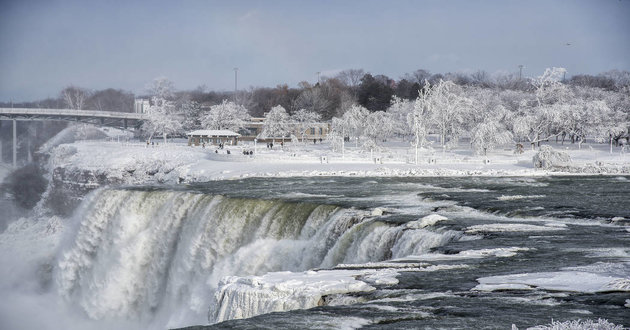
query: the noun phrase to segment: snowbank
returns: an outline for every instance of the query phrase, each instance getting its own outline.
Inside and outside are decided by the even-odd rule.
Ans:
[[[256,156],[244,156],[241,151],[253,149],[252,145],[229,146],[230,154],[225,150],[216,150],[212,148],[189,147],[182,143],[148,146],[143,143],[128,143],[87,141],[61,145],[51,150],[50,169],[63,168],[70,170],[89,170],[116,179],[116,181],[131,184],[145,182],[171,183],[194,182],[252,177],[329,176],[542,176],[551,174],[616,173],[630,173],[630,157],[625,157],[613,155],[606,158],[607,162],[597,165],[593,158],[589,158],[589,154],[581,151],[577,155],[576,167],[567,168],[565,172],[549,171],[534,169],[532,165],[516,158],[499,155],[492,161],[486,164],[467,157],[462,157],[455,153],[438,154],[439,161],[432,163],[411,164],[396,158],[384,158],[383,163],[375,163],[364,155],[347,155],[343,157],[326,149],[301,149],[269,150],[258,146]],[[603,157],[601,153],[591,153],[593,157]],[[317,148],[326,148],[323,144]],[[326,160],[322,161],[322,156],[326,156]],[[583,171],[579,168],[590,169]]]
[[[571,163],[571,158],[568,153],[562,151],[558,151],[554,150],[551,146],[547,145],[543,145],[536,154],[533,158],[534,167],[538,168],[549,169],[558,166],[569,166]]]

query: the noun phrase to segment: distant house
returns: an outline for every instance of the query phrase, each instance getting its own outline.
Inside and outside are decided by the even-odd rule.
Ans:
[[[290,139],[292,134],[301,139],[303,138],[307,141],[317,140],[326,138],[330,130],[330,123],[326,122],[316,122],[304,125],[304,132],[302,132],[298,129],[298,125],[294,123],[290,123],[290,132],[285,137],[261,138],[259,137],[262,132],[264,124],[264,118],[252,118],[249,122],[244,124],[244,128],[239,131],[242,135],[241,140],[246,141],[252,141],[257,138],[259,142],[271,142],[272,139],[279,140],[283,138]]]
[[[134,112],[137,113],[147,113],[149,112],[150,104],[149,100],[147,99],[135,99],[134,104]]]
[[[232,131],[226,130],[197,130],[186,134],[188,137],[188,144],[189,146],[193,145],[197,146],[203,144],[203,143],[208,144],[217,145],[222,144],[235,145],[238,143],[238,139],[241,135]]]

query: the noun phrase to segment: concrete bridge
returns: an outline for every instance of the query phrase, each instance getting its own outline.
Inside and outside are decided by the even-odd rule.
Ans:
[[[145,114],[134,113],[84,110],[60,109],[44,109],[22,108],[0,108],[0,120],[13,120],[13,166],[17,167],[17,151],[16,146],[17,142],[16,123],[17,120],[28,121],[32,120],[41,121],[65,121],[78,122],[96,125],[113,127],[122,129],[139,128],[146,119]]]
[[[146,118],[144,114],[135,113],[100,111],[84,110],[60,109],[42,109],[20,108],[0,108],[0,120],[45,120],[66,121],[79,122],[97,125],[114,127],[123,129],[132,128],[138,128]]]

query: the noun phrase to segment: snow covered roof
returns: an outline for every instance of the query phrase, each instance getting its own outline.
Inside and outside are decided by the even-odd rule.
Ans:
[[[188,136],[199,136],[220,137],[226,136],[230,137],[235,136],[237,137],[241,135],[239,134],[229,130],[196,130],[191,132],[187,133]]]

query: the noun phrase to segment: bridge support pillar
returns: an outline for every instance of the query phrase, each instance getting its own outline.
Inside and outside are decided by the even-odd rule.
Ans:
[[[12,119],[13,137],[13,148],[12,152],[13,166],[15,168],[17,168],[17,126],[16,122],[18,122],[14,119],[13,121]]]

